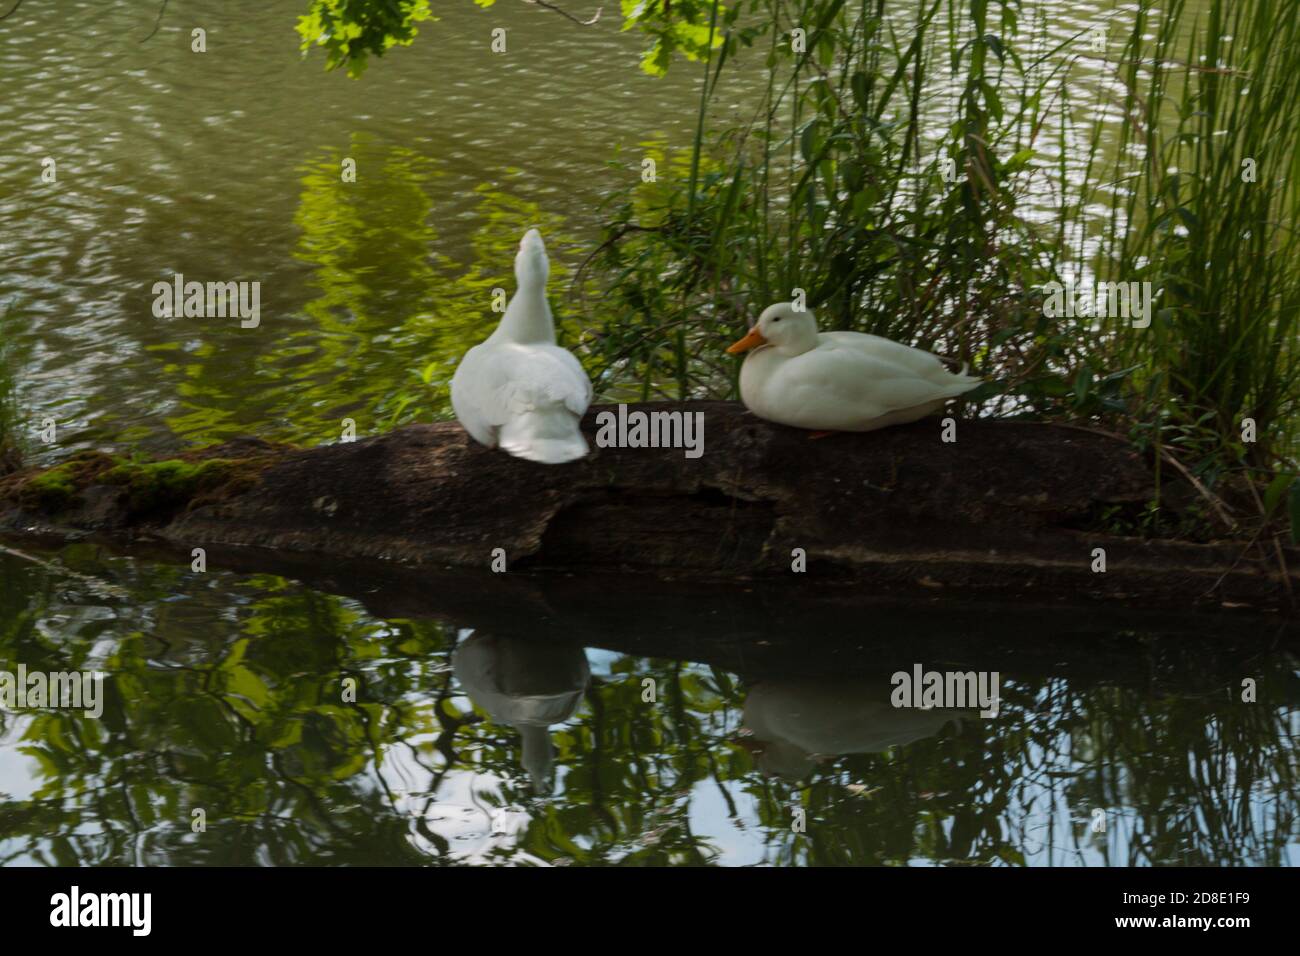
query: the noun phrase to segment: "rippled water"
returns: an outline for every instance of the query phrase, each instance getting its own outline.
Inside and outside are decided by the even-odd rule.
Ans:
[[[0,863],[488,863],[1291,864],[1300,860],[1296,743],[1300,697],[1296,655],[1269,622],[1182,621],[1094,609],[1085,614],[875,602],[569,580],[401,579],[397,572],[283,568],[283,576],[238,573],[236,556],[199,575],[174,555],[128,560],[83,544],[52,552],[0,553],[0,670],[105,671],[102,717],[49,708],[0,713]],[[308,442],[333,437],[343,416],[377,431],[429,362],[450,364],[487,327],[486,292],[507,278],[510,247],[526,226],[541,225],[551,244],[558,289],[596,239],[601,200],[639,175],[640,159],[690,142],[698,73],[682,68],[657,81],[636,72],[643,41],[609,21],[585,31],[526,4],[448,5],[415,45],[374,64],[360,83],[300,60],[292,24],[303,3],[232,0],[171,4],[153,38],[154,3],[28,2],[0,30],[0,305],[12,301],[23,403],[32,419],[55,416],[63,429],[55,458],[78,446],[169,448],[246,433]],[[154,319],[151,284],[178,271],[191,279],[262,281],[262,327],[251,334],[232,322]],[[1003,705],[998,717],[892,708],[890,675],[916,666],[999,671]],[[1051,36],[1072,36],[1098,19],[1092,4],[1048,4]],[[488,32],[507,25],[510,55],[488,53]],[[208,54],[189,52],[192,27],[207,30]],[[58,160],[58,184],[39,181],[45,156]],[[358,182],[339,182],[344,157],[357,160]],[[1258,681],[1258,702],[1241,702],[1244,678]],[[747,101],[743,83],[722,98],[739,110]],[[442,415],[433,393],[418,417]]]
[[[0,276],[0,304],[13,302],[27,404],[35,419],[51,413],[65,430],[61,445],[142,444],[158,448],[250,432],[305,440],[337,435],[339,419],[352,414],[364,433],[379,428],[395,390],[408,390],[430,360],[456,361],[467,337],[480,337],[490,321],[488,291],[509,276],[511,248],[527,226],[540,225],[550,241],[558,288],[595,233],[594,207],[608,191],[639,176],[641,155],[691,137],[695,80],[683,70],[657,81],[637,70],[642,40],[620,33],[613,18],[587,30],[526,4],[501,3],[486,12],[468,3],[448,5],[415,45],[375,62],[361,82],[323,72],[323,57],[301,60],[292,24],[305,5],[297,0],[223,0],[173,7],[148,41],[158,8],[146,3],[28,3],[0,26]],[[153,318],[151,285],[176,273],[201,281],[260,280],[262,326],[250,333],[234,322]],[[508,54],[489,52],[490,30],[507,27]],[[190,30],[207,30],[207,54],[191,53]],[[58,183],[39,181],[44,157],[56,158]],[[357,161],[357,183],[340,182],[343,158]]]
[[[246,434],[303,442],[337,438],[343,417],[353,417],[361,434],[375,433],[393,420],[444,416],[444,391],[424,388],[416,374],[429,367],[438,387],[466,347],[489,330],[489,290],[509,284],[512,245],[528,226],[539,225],[551,243],[555,304],[571,336],[599,318],[566,313],[564,284],[599,238],[601,200],[639,180],[644,155],[668,161],[692,139],[699,73],[684,61],[657,80],[637,68],[646,41],[611,16],[586,29],[525,3],[445,4],[414,45],[374,62],[361,81],[323,72],[322,55],[301,59],[292,23],[305,5],[299,0],[210,0],[169,8],[152,38],[157,10],[147,2],[28,2],[0,25],[0,310],[15,309],[3,332],[14,346],[30,425],[48,416],[59,421],[59,451],[112,446],[164,450]],[[201,281],[260,281],[262,319],[256,331],[222,319],[156,319],[152,283],[178,274]],[[1112,5],[1053,2],[1026,5],[1024,42],[1049,47],[1105,22]],[[721,128],[764,81],[762,58],[751,52],[726,72],[711,119]],[[947,112],[941,78],[929,109],[940,124]],[[507,28],[507,54],[489,51],[490,30]],[[208,53],[192,53],[190,30],[206,29]],[[41,183],[42,159],[57,161],[58,183]],[[345,157],[357,161],[357,183],[340,181]],[[1057,161],[1052,140],[1036,143],[1047,161]],[[1089,61],[1083,57],[1071,71],[1086,82]],[[418,403],[399,408],[400,396],[420,395]],[[1055,194],[1044,187],[1044,216]]]

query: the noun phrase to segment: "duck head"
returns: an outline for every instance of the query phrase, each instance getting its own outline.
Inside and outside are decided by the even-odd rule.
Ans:
[[[538,230],[534,228],[527,231],[519,243],[519,250],[515,258],[515,275],[520,290],[544,290],[549,273],[549,262],[543,240]]]
[[[797,311],[791,302],[773,304],[763,311],[746,336],[731,345],[726,351],[730,354],[739,354],[761,346],[772,346],[778,351],[793,354],[800,354],[816,347],[818,333],[816,319],[811,310]]]

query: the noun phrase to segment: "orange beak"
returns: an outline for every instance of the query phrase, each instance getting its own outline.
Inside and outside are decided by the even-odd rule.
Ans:
[[[731,345],[726,349],[727,353],[733,355],[745,352],[762,345],[766,344],[767,340],[755,328],[750,330],[746,336]]]

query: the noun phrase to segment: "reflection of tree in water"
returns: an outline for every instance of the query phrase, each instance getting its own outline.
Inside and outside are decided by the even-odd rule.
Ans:
[[[354,604],[272,576],[240,579],[110,563],[107,573],[133,592],[132,602],[99,602],[33,567],[6,560],[0,574],[0,660],[5,668],[108,669],[103,720],[70,713],[1,714],[4,750],[20,750],[37,781],[31,797],[0,796],[0,860],[63,863],[222,863],[529,862],[711,863],[741,852],[772,863],[894,863],[917,859],[970,863],[1280,863],[1296,837],[1295,659],[1276,652],[1241,665],[1209,665],[1205,646],[1134,641],[1134,656],[1113,681],[1005,673],[1000,718],[950,720],[890,713],[843,681],[821,696],[818,681],[761,681],[747,687],[710,666],[620,656],[597,672],[575,717],[562,717],[576,701],[585,663],[576,644],[529,669],[534,647],[496,648],[523,670],[498,685],[519,698],[542,697],[557,769],[555,795],[537,794],[512,714],[451,670],[454,635],[436,623],[376,620]],[[1238,703],[1242,674],[1258,677],[1260,704]],[[1089,832],[1094,806],[1107,810],[1107,833]],[[208,832],[192,834],[190,811],[206,810]],[[789,828],[796,805],[807,813],[807,833]],[[347,676],[359,682],[356,704],[341,697]],[[656,681],[657,703],[641,699],[646,676]],[[544,686],[547,668],[573,685]]]
[[[568,242],[561,218],[509,193],[512,183],[479,186],[469,201],[456,197],[435,201],[445,169],[421,152],[380,142],[358,133],[345,151],[312,159],[300,167],[300,193],[294,221],[301,233],[293,256],[305,269],[314,295],[300,307],[307,320],[280,324],[274,342],[263,348],[239,404],[242,427],[271,415],[276,436],[303,442],[336,439],[341,418],[354,417],[365,434],[404,422],[445,416],[449,376],[466,349],[486,336],[498,317],[491,312],[493,288],[513,289],[512,264],[519,237],[529,227],[541,227],[552,249],[563,249]],[[201,363],[178,388],[187,410],[168,422],[178,433],[214,435],[212,418],[230,407],[229,378],[213,363]],[[469,262],[456,262],[443,251],[444,222],[470,218]],[[552,294],[567,283],[567,267],[562,254],[553,260]],[[344,155],[357,162],[356,182],[343,182],[339,173]],[[562,335],[577,337],[564,321],[566,310],[557,309]]]
[[[553,251],[551,291],[562,340],[575,343],[581,330],[562,305],[575,246],[562,218],[511,192],[528,184],[522,169],[498,183],[481,185],[466,196],[448,195],[440,185],[447,174],[443,161],[357,133],[345,149],[308,158],[298,169],[299,191],[294,223],[300,234],[292,256],[300,265],[306,291],[264,288],[264,329],[274,329],[269,338],[237,337],[219,348],[207,342],[162,375],[174,375],[179,408],[166,418],[175,434],[212,441],[255,432],[279,440],[310,442],[337,439],[342,418],[353,417],[363,435],[411,421],[450,416],[446,387],[463,352],[486,336],[499,318],[491,312],[493,288],[513,291],[512,263],[519,238],[529,227],[540,227]],[[356,182],[341,180],[343,158],[356,161]],[[456,238],[454,253],[444,234],[469,235],[468,242]],[[245,370],[232,378],[231,367]]]

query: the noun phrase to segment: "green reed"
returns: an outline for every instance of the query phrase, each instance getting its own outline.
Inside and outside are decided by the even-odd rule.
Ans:
[[[1113,231],[1098,255],[1115,272],[1150,277],[1163,296],[1149,335],[1118,340],[1115,351],[1119,361],[1142,365],[1147,407],[1158,411],[1171,434],[1260,469],[1291,468],[1300,400],[1300,347],[1296,319],[1300,308],[1300,237],[1296,233],[1300,158],[1300,7],[1275,0],[1213,1],[1181,48],[1172,40],[1186,26],[1185,4],[1172,2],[1154,25],[1154,40],[1143,40],[1143,24],[1136,22],[1123,50],[1126,115],[1133,121],[1122,125],[1118,158],[1132,153],[1143,159],[1131,171],[1114,162],[1114,176],[1129,175],[1129,194],[1123,215],[1129,227]],[[1243,422],[1252,418],[1258,432],[1254,442],[1242,442]]]

